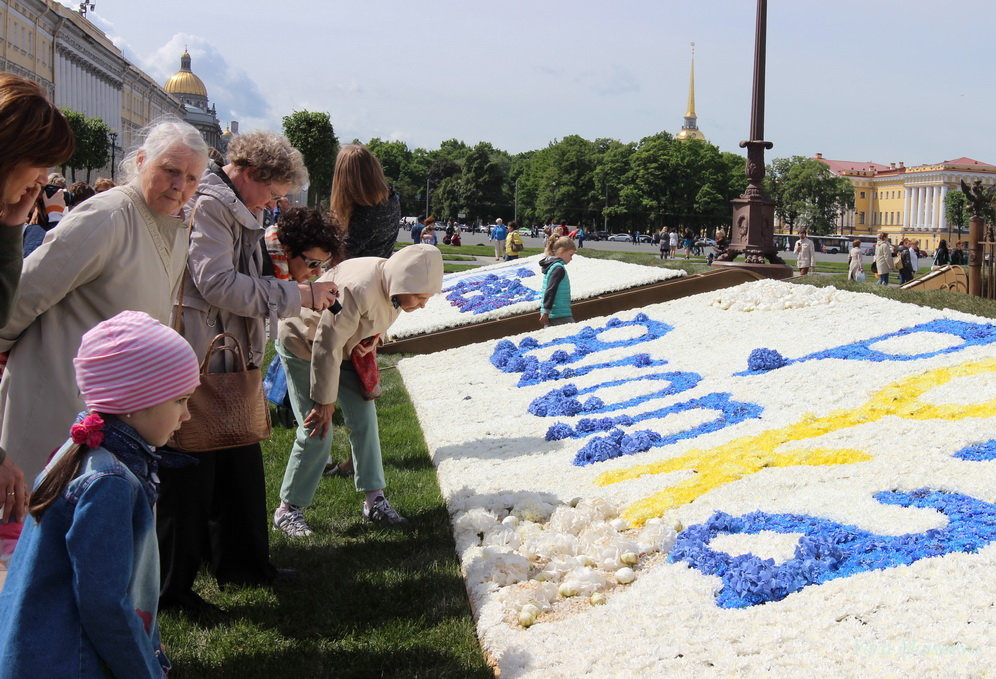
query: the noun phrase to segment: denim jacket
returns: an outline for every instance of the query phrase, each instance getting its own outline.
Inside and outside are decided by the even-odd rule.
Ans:
[[[163,678],[168,662],[161,652],[157,619],[159,586],[159,562],[153,510],[148,494],[136,474],[103,447],[86,452],[78,474],[37,523],[28,516],[0,600],[0,679],[35,677],[86,678],[94,677]],[[73,443],[68,440],[49,464],[49,469]]]

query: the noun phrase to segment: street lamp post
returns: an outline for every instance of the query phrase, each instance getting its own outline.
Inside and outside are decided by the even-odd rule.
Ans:
[[[111,149],[111,179],[113,183],[115,176],[116,152],[116,145],[118,134],[112,131],[109,134]]]
[[[514,220],[518,225],[518,193],[519,179],[517,178],[515,182],[514,189]]]
[[[757,5],[751,122],[749,139],[740,143],[740,147],[747,149],[746,175],[748,179],[747,189],[741,197],[733,201],[733,219],[730,248],[713,263],[722,266],[736,266],[751,269],[770,277],[781,278],[791,276],[791,270],[778,255],[774,242],[774,202],[764,194],[763,181],[765,173],[764,151],[773,147],[771,141],[764,141],[765,68],[766,52],[766,22],[767,0],[758,0]],[[742,264],[734,261],[741,253],[746,261]]]
[[[430,215],[429,204],[429,178],[427,175],[426,184],[426,193],[425,214],[427,217]]]

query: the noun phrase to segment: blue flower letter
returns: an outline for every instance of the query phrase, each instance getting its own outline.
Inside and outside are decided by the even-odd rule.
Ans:
[[[742,608],[781,599],[806,587],[868,571],[886,569],[955,552],[973,553],[996,540],[996,506],[962,494],[922,489],[910,492],[884,491],[874,495],[878,502],[906,507],[931,508],[948,515],[949,523],[943,528],[896,536],[877,535],[855,527],[809,516],[755,512],[736,518],[719,511],[704,523],[688,528],[679,535],[669,557],[672,562],[684,561],[705,574],[721,576],[723,585],[716,597],[717,604],[724,608]],[[804,534],[797,544],[794,557],[780,564],[748,554],[734,556],[711,549],[708,543],[719,534],[757,533],[763,531]]]

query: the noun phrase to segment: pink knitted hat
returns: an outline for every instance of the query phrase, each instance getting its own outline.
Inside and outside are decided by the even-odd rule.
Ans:
[[[191,392],[199,385],[200,368],[195,353],[187,341],[177,333],[143,312],[124,311],[110,319],[102,322],[84,334],[77,356],[74,361],[78,386],[88,409],[107,414],[126,414],[157,405]]]

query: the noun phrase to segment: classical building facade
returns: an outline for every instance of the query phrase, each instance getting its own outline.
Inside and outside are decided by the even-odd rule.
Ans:
[[[847,178],[854,186],[855,206],[853,211],[842,217],[841,234],[875,234],[882,231],[901,236],[906,235],[931,244],[942,238],[948,239],[964,231],[964,225],[948,225],[944,206],[949,191],[959,191],[962,179],[969,184],[978,179],[985,185],[996,184],[996,166],[965,157],[907,168],[903,162],[884,164],[825,159],[820,152],[814,158],[826,164],[834,174]]]
[[[54,0],[0,0],[0,70],[9,71],[36,81],[45,88],[58,106],[70,108],[90,117],[102,119],[112,131],[114,140],[113,156],[116,161],[136,145],[139,131],[153,120],[166,114],[184,115],[180,104],[144,72],[126,59],[101,30],[79,13]],[[111,176],[110,162],[107,167],[97,171],[98,175]]]
[[[200,131],[208,145],[223,151],[222,133],[215,109],[209,102],[207,90],[203,82],[191,69],[191,55],[185,50],[180,59],[180,69],[170,77],[162,88],[181,103],[185,120]]]

